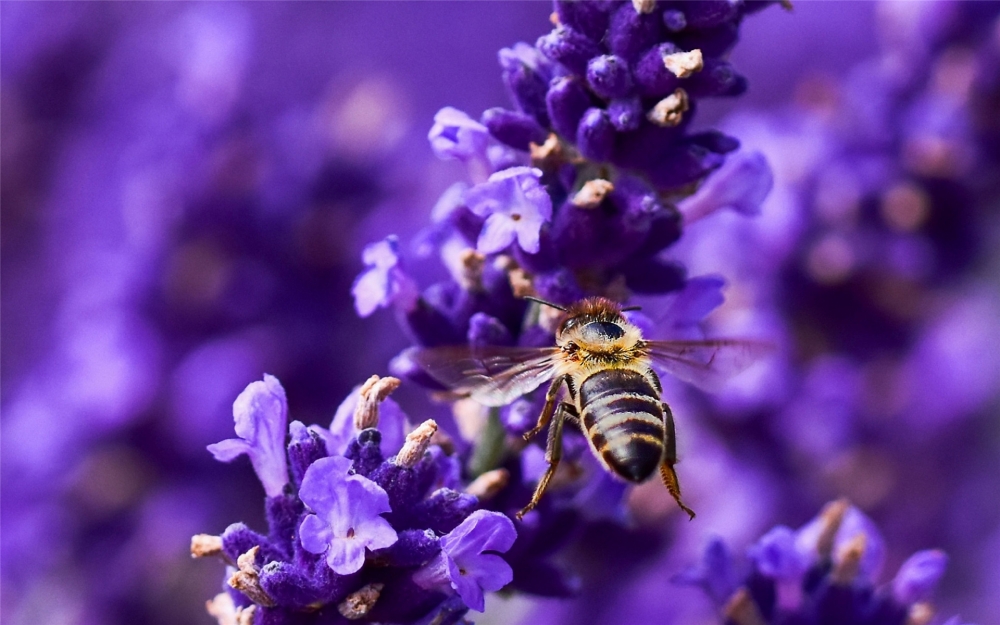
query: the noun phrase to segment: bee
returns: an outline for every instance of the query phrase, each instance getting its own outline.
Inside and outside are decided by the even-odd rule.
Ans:
[[[594,454],[608,471],[629,483],[643,483],[656,471],[678,506],[693,519],[696,514],[682,501],[680,485],[674,467],[677,462],[674,416],[668,404],[662,400],[662,386],[652,363],[677,378],[711,390],[730,375],[740,372],[768,347],[760,342],[733,339],[656,341],[645,339],[639,329],[622,314],[637,307],[624,308],[612,300],[599,297],[584,299],[567,308],[535,298],[527,298],[563,312],[553,348],[500,347],[446,347],[417,350],[415,358],[428,374],[453,390],[488,406],[502,406],[550,381],[543,408],[535,426],[523,436],[528,441],[548,427],[545,458],[548,465],[527,505],[515,516],[519,519],[536,507],[548,487],[562,456],[562,430],[568,421],[580,426]]]

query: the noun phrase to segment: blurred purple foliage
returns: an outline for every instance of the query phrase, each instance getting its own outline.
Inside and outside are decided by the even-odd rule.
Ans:
[[[702,623],[744,586],[759,607],[811,575],[775,525],[805,523],[826,500],[846,495],[886,536],[865,545],[897,579],[864,568],[853,581],[905,606],[933,598],[941,614],[987,623],[1000,617],[1000,511],[997,505],[1000,306],[996,278],[1000,169],[1000,2],[933,2],[803,3],[790,14],[770,8],[735,29],[750,4],[709,1],[688,12],[659,6],[655,28],[632,24],[631,4],[601,17],[559,2],[556,13],[584,34],[559,30],[528,47],[551,28],[548,3],[117,4],[3,2],[0,6],[2,356],[1,621],[13,623],[208,623],[203,602],[220,591],[220,566],[189,560],[189,536],[240,521],[262,530],[261,487],[246,461],[216,464],[204,446],[232,437],[231,404],[249,383],[271,373],[285,386],[292,420],[328,425],[343,397],[409,343],[541,344],[552,336],[527,323],[504,270],[476,265],[464,249],[506,250],[531,274],[537,292],[562,303],[596,291],[643,303],[649,332],[690,331],[725,295],[706,327],[714,334],[769,336],[780,350],[712,397],[667,380],[664,395],[677,413],[685,494],[699,518],[682,523],[662,485],[654,482],[627,493],[591,462],[581,437],[568,435],[566,453],[576,470],[524,524],[508,554],[515,591],[576,598],[485,606],[498,620],[561,623]],[[459,178],[482,186],[490,173],[529,163],[523,149],[552,130],[591,159],[628,171],[611,202],[643,220],[639,235],[618,223],[574,221],[571,199],[594,171],[545,171],[556,213],[538,229],[511,225],[488,241],[478,238],[485,218],[499,223],[509,205],[464,209]],[[646,115],[680,83],[643,61],[643,52],[676,33],[679,45],[705,49],[705,78],[690,79],[691,110],[678,128],[657,126]],[[365,245],[400,234],[391,255],[370,258],[369,304],[396,307],[409,338],[385,314],[358,320],[350,296]],[[511,484],[485,507],[509,514],[522,506],[542,466],[539,447],[502,460]],[[463,454],[473,454],[467,405],[452,414],[403,386],[397,397],[410,414],[438,418]],[[518,399],[499,416],[515,435],[535,422],[539,398]],[[426,138],[437,111],[448,105],[473,115],[465,131],[444,118],[433,153]],[[710,596],[715,604],[670,581],[700,559]],[[445,582],[428,593],[445,621],[466,613]],[[291,475],[298,484],[313,457],[295,459],[312,434],[292,424]],[[346,419],[330,424],[341,454],[356,434]],[[710,534],[751,556],[741,569],[718,540],[699,553]],[[439,553],[415,536],[393,554]],[[463,600],[476,602],[482,587],[455,584]],[[482,578],[508,579],[494,560]],[[432,286],[416,299],[409,278]],[[488,296],[468,297],[470,278]]]

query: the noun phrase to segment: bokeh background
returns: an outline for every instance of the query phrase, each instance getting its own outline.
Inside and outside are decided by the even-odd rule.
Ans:
[[[3,2],[0,6],[0,276],[1,299],[0,620],[6,623],[210,623],[203,602],[219,589],[220,567],[190,559],[186,549],[192,533],[219,531],[236,519],[261,527],[260,488],[247,464],[218,465],[204,447],[232,435],[231,402],[245,385],[269,371],[283,381],[295,419],[325,425],[350,388],[385,365],[407,342],[388,313],[358,320],[349,294],[364,244],[394,232],[411,241],[442,191],[462,174],[456,164],[435,160],[425,139],[435,111],[448,104],[471,113],[507,103],[496,59],[498,49],[548,32],[549,2],[129,3]],[[884,525],[894,565],[916,549],[941,546],[952,555],[952,568],[940,594],[942,610],[985,625],[1000,618],[1000,428],[997,407],[997,214],[997,136],[1000,35],[996,3],[973,3],[975,11],[956,19],[943,2],[910,11],[903,3],[802,2],[790,14],[773,7],[747,20],[732,60],[751,82],[747,95],[701,108],[698,124],[719,125],[769,157],[778,181],[756,231],[757,254],[728,256],[713,245],[747,235],[730,222],[700,223],[679,253],[694,273],[717,271],[729,277],[736,296],[717,326],[726,329],[768,324],[753,312],[762,292],[782,291],[766,311],[790,318],[808,339],[810,324],[839,330],[845,350],[891,333],[864,315],[846,320],[839,303],[858,311],[882,294],[904,309],[891,318],[917,328],[898,343],[941,366],[889,365],[859,348],[864,367],[836,353],[837,342],[806,341],[816,358],[788,360],[802,391],[768,404],[758,391],[769,373],[720,399],[688,399],[690,413],[706,415],[687,451],[690,493],[728,483],[703,525],[670,535],[678,547],[650,559],[631,581],[580,602],[541,600],[537,620],[601,614],[612,623],[616,605],[633,605],[634,622],[666,623],[658,597],[673,592],[708,613],[692,590],[670,590],[669,575],[693,559],[709,533],[720,533],[741,548],[774,523],[801,525],[824,500],[846,493]],[[794,270],[796,258],[823,280],[843,268],[841,248],[822,236],[838,222],[795,217],[818,203],[836,214],[901,169],[945,188],[934,198],[951,218],[925,228],[932,255],[955,257],[946,269],[906,283],[916,290],[811,289]],[[903,67],[927,92],[977,73],[984,97],[941,105],[881,107],[891,97],[921,100],[870,67]],[[911,126],[969,149],[914,163],[893,121],[910,110]],[[869,388],[879,374],[911,377],[924,392],[876,410],[848,390],[865,388],[884,400],[890,387]],[[488,618],[507,623],[536,609],[536,603],[491,603]],[[649,537],[664,513],[637,506],[637,523]],[[890,249],[896,240],[853,231],[867,250]],[[937,227],[977,236],[934,239]],[[399,401],[420,406],[420,391],[403,391]],[[865,170],[864,180],[819,176]],[[793,442],[759,432],[798,432]],[[413,268],[418,277],[441,272],[430,265]],[[848,135],[847,148],[819,149]],[[784,457],[781,471],[759,456]],[[955,171],[926,171],[943,160]]]

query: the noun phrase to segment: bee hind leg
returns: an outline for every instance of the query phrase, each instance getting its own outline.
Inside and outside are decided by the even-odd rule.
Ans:
[[[555,409],[555,414],[549,429],[545,457],[548,467],[538,483],[529,503],[514,516],[519,520],[536,507],[547,488],[561,460],[562,448],[562,432],[567,413],[572,414],[573,409],[568,404],[562,403]]]
[[[661,461],[659,469],[662,480],[668,491],[681,509],[689,515],[692,520],[695,516],[695,512],[683,503],[681,499],[681,491],[678,478],[673,467],[677,460],[676,453],[676,439],[673,415],[669,405],[662,403],[665,419],[664,457]]]

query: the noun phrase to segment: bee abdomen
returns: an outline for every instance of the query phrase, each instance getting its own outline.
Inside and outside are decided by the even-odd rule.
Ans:
[[[642,482],[656,470],[663,455],[663,442],[665,434],[662,409],[658,395],[645,377],[631,370],[611,369],[596,373],[582,383],[580,389],[581,421],[595,448],[609,468],[622,477],[633,482]]]

